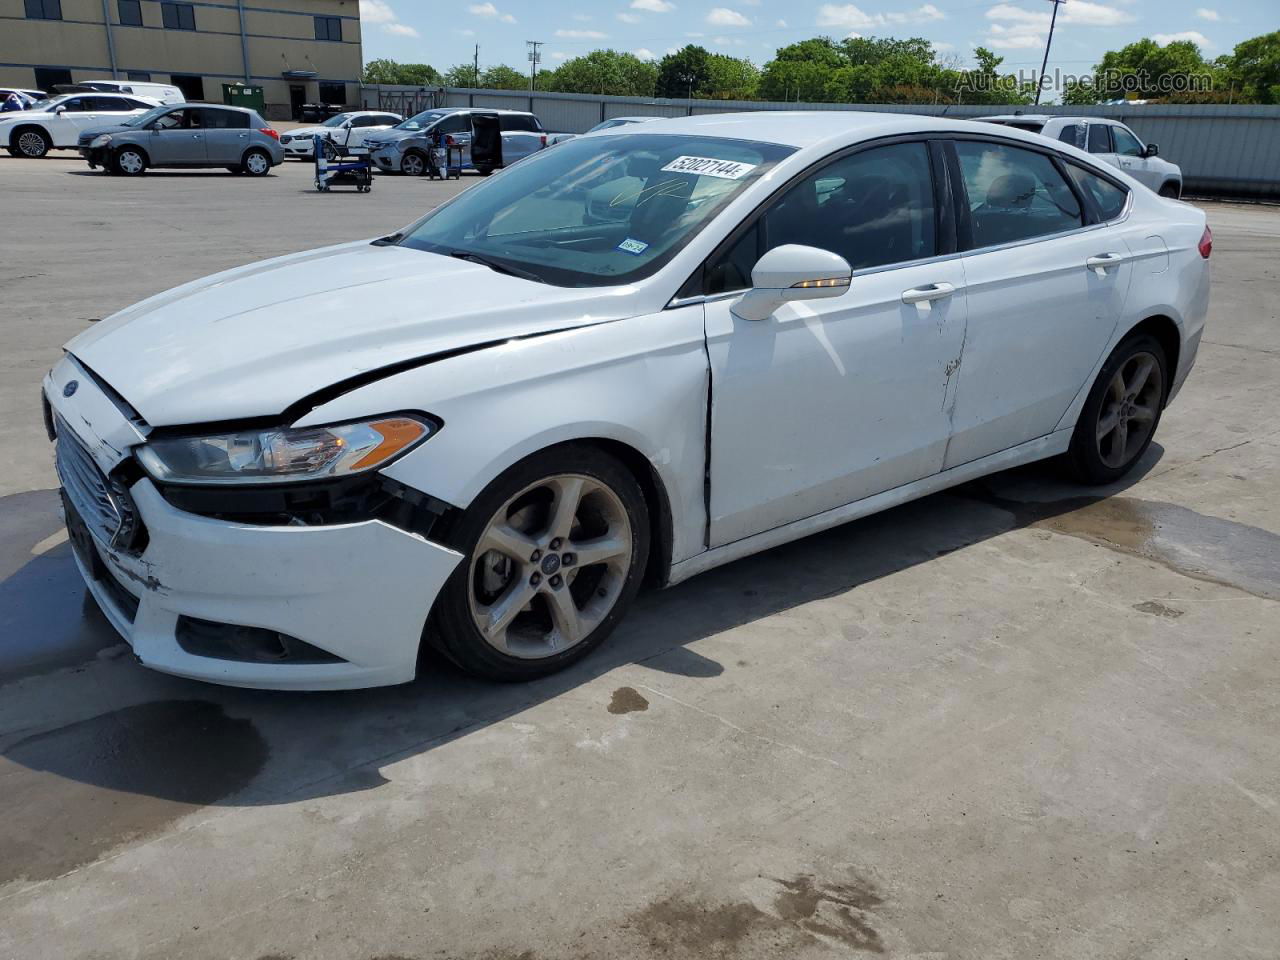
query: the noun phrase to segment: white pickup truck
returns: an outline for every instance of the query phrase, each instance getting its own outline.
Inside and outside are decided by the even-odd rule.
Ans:
[[[547,146],[548,135],[535,114],[520,111],[458,107],[426,110],[367,140],[366,145],[380,171],[420,175],[427,171],[429,152],[437,135],[462,149],[462,167],[487,175],[501,167],[508,166]],[[482,155],[477,144],[476,157],[472,156],[472,143],[483,139],[482,129],[491,126],[495,119],[500,133],[501,149],[496,152],[488,145]]]

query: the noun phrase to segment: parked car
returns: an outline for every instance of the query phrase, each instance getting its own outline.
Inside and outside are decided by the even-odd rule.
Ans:
[[[278,133],[255,110],[228,106],[184,104],[177,106],[160,106],[125,123],[89,129],[80,135],[77,146],[92,168],[100,166],[110,173],[128,176],[140,176],[149,168],[177,168],[224,167],[233,173],[263,176],[285,159]]]
[[[416,176],[426,172],[433,134],[439,134],[462,148],[462,167],[474,169],[483,175],[489,175],[501,166],[509,166],[547,146],[547,134],[535,114],[521,111],[460,108],[439,108],[422,112],[398,124],[390,130],[367,139],[366,144],[379,169],[385,172],[398,172]],[[476,162],[472,159],[473,119],[477,116],[489,118],[496,117],[500,128],[501,162],[496,162],[487,156]]]
[[[411,680],[424,642],[479,676],[519,681],[566,667],[605,641],[646,577],[666,585],[758,551],[1005,468],[1062,454],[1084,483],[1113,483],[1137,465],[1195,361],[1208,305],[1211,238],[1203,211],[1141,189],[1134,178],[1065,143],[987,124],[903,114],[772,112],[688,117],[602,132],[541,153],[451,199],[397,233],[243,266],[145,300],[81,332],[43,382],[43,394],[75,554],[90,591],[144,665],[183,676],[269,689],[363,687]],[[647,186],[624,220],[584,226],[586,173],[623,181],[643,174]]]
[[[87,80],[75,85],[84,90],[92,90],[106,92],[114,92],[144,96],[163,104],[177,104],[186,102],[185,96],[179,88],[173,85],[144,81],[98,80]]]
[[[588,129],[586,133],[592,133],[620,126],[649,122],[664,118],[649,116],[636,116],[632,117],[616,117],[605,120]],[[548,135],[548,145],[554,145],[574,139],[580,135],[569,133],[554,133]]]
[[[286,157],[309,160],[315,160],[314,135],[331,136],[342,147],[364,147],[371,136],[387,131],[404,119],[401,115],[380,111],[356,111],[336,115],[317,126],[297,128],[281,134],[281,143],[285,147]]]
[[[1125,124],[1102,117],[1074,117],[1017,114],[983,118],[985,122],[996,123],[1040,134],[1075,146],[1097,156],[1101,160],[1119,168],[1161,195],[1177,199],[1181,196],[1183,177],[1178,165],[1158,157],[1159,149],[1156,143],[1145,144]]]
[[[23,101],[24,109],[28,109],[49,98],[41,91],[19,88],[0,87],[0,102],[4,101],[9,95],[14,94]]]
[[[157,106],[154,101],[136,96],[97,93],[63,95],[41,102],[24,111],[0,114],[0,142],[4,142],[11,156],[37,158],[45,156],[50,149],[76,149],[80,132],[91,127],[120,122],[140,115]]]

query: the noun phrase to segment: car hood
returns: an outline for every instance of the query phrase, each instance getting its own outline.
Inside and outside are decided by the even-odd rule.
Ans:
[[[315,126],[313,127],[303,127],[282,131],[282,135],[287,135],[294,138],[305,138],[335,132],[337,128],[328,128],[321,126]]]
[[[485,266],[405,247],[375,246],[363,241],[284,257],[231,270],[172,289],[112,315],[73,339],[66,349],[112,387],[152,426],[169,426],[283,414],[301,400],[333,384],[442,353],[624,318],[635,311],[633,287],[562,288],[500,274]]]
[[[112,124],[108,125],[97,126],[83,130],[79,133],[78,140],[82,142],[88,141],[99,135],[129,132],[136,132],[137,128],[128,126],[124,124]]]

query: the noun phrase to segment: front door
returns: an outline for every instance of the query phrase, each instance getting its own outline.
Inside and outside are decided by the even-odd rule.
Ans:
[[[290,99],[291,117],[294,121],[302,121],[303,106],[306,101],[306,92],[304,86],[296,84],[291,84],[289,88]]]
[[[201,107],[184,107],[160,116],[153,124],[145,145],[153,166],[167,166],[206,162],[205,134],[201,123]]]
[[[947,469],[1049,434],[1054,429],[1101,356],[1120,315],[1131,274],[1129,249],[1115,227],[1086,227],[1084,213],[1073,191],[1046,154],[1012,145],[958,140],[955,144],[968,216],[961,224],[964,275],[969,310],[968,329],[955,404],[954,429],[945,464]]]
[[[1121,169],[1151,189],[1156,190],[1160,185],[1161,174],[1154,170],[1151,161],[1145,157],[1145,147],[1126,127],[1117,125],[1112,128],[1113,144],[1117,163]]]
[[[769,248],[794,243],[821,247],[842,255],[855,270],[849,291],[838,298],[790,303],[763,321],[742,320],[731,313],[736,296],[720,296],[705,305],[705,323],[712,378],[710,501],[710,546],[715,547],[929,476],[941,469],[948,435],[955,369],[965,339],[966,301],[959,258],[939,255],[932,170],[926,143],[905,142],[862,150],[836,159],[786,190],[733,245],[707,264],[703,278],[710,296],[746,288],[754,262]]]

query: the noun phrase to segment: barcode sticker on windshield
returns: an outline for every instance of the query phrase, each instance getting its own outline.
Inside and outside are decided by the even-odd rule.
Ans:
[[[662,168],[663,172],[685,173],[734,180],[741,179],[758,165],[753,164],[694,156],[679,156]]]

